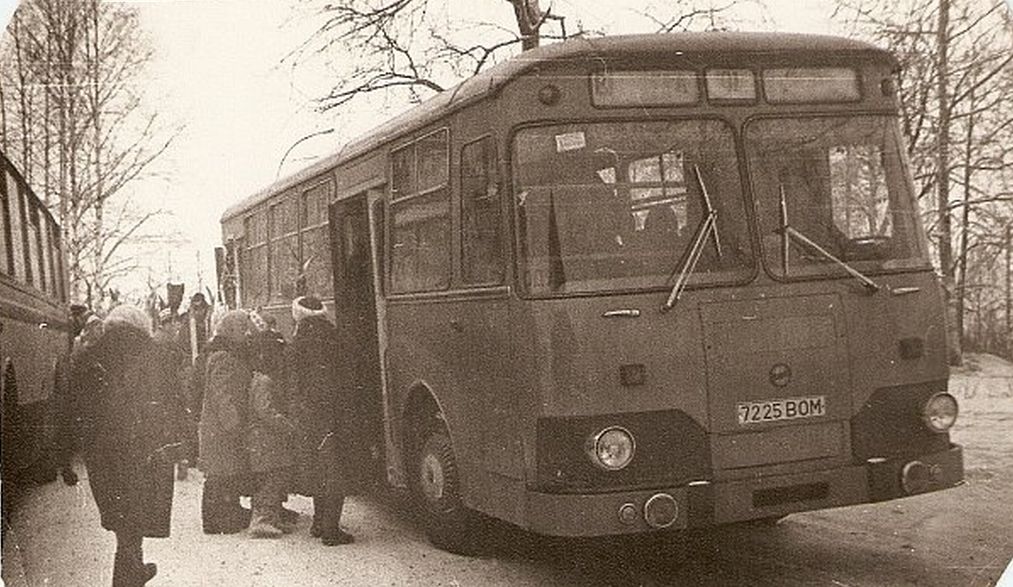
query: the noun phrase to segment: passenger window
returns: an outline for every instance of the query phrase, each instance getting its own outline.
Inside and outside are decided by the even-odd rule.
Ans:
[[[301,226],[300,285],[297,289],[319,296],[331,297],[333,286],[330,264],[330,258],[327,229],[327,211],[331,190],[331,182],[316,185],[302,194],[301,217]]]
[[[248,262],[241,263],[240,285],[244,305],[255,306],[266,304],[268,300],[268,288],[269,280],[265,215],[264,211],[259,209],[244,219],[244,236],[243,240],[245,247],[243,254],[247,256]]]
[[[424,137],[412,144],[392,152],[391,173],[391,239],[390,248],[391,292],[396,293],[422,292],[449,288],[451,277],[451,228],[449,192],[447,188],[448,172],[448,131],[443,129]]]
[[[418,292],[445,289],[449,287],[451,274],[450,267],[450,207],[446,189],[419,197],[392,203],[391,254],[391,288],[394,293]]]
[[[410,145],[392,152],[391,156],[392,162],[392,187],[391,185],[392,198],[395,200],[413,195],[416,191],[415,186],[414,149],[414,145]]]
[[[9,197],[7,191],[7,181],[0,181],[0,271],[4,274],[11,275],[13,268],[12,248],[11,241],[9,205],[8,204]]]
[[[272,300],[292,300],[296,295],[296,287],[300,274],[297,224],[298,220],[298,206],[295,197],[287,197],[270,208],[269,227],[269,248],[270,296]]]
[[[418,159],[418,191],[422,193],[434,188],[446,185],[448,177],[448,159],[447,130],[442,130],[424,137],[418,141],[416,150]]]
[[[461,210],[462,250],[462,277],[465,284],[482,285],[501,284],[504,277],[501,240],[501,208],[495,143],[490,136],[463,147],[461,158]]]
[[[25,265],[26,258],[24,232],[24,215],[23,210],[24,200],[20,192],[19,187],[13,175],[5,174],[6,178],[7,191],[9,195],[9,210],[10,228],[13,265],[11,274],[17,276],[20,281],[30,283],[30,268]]]

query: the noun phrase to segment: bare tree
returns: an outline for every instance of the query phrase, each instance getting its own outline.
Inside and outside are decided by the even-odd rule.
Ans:
[[[287,57],[286,61],[295,65],[316,59],[345,59],[354,51],[354,66],[345,72],[333,61],[329,61],[342,81],[319,99],[319,109],[326,110],[341,107],[357,97],[378,92],[396,92],[410,102],[417,102],[518,52],[535,48],[544,40],[562,40],[568,36],[599,35],[605,31],[586,30],[579,22],[573,30],[567,31],[565,15],[556,13],[552,5],[544,6],[537,0],[481,0],[484,8],[493,9],[499,6],[513,14],[512,26],[491,22],[474,22],[450,9],[447,0],[352,0],[339,3],[327,3],[312,11],[320,23],[312,34]],[[740,7],[750,5],[762,8],[762,0],[730,0],[717,4],[703,0],[676,0],[655,5],[645,2],[652,10],[637,11],[652,26],[642,32],[671,32],[679,30],[724,28],[732,22],[724,18]],[[317,0],[305,0],[309,6],[316,7]]]
[[[3,95],[5,112],[20,121],[19,142],[7,142],[7,148],[15,152],[34,188],[54,207],[63,229],[63,244],[67,253],[72,293],[91,302],[99,301],[124,265],[118,258],[126,244],[147,238],[144,227],[161,212],[138,213],[124,189],[149,171],[151,164],[165,151],[176,133],[163,131],[157,116],[144,108],[144,99],[136,82],[152,54],[138,26],[136,12],[129,5],[98,0],[24,0],[15,13],[12,26],[0,45],[0,78],[7,89]],[[43,146],[33,150],[33,142]]]
[[[952,362],[958,362],[967,330],[964,325],[969,288],[974,288],[974,300],[984,294],[976,272],[987,272],[986,260],[974,251],[994,246],[984,225],[975,218],[995,208],[1000,219],[1013,213],[1008,195],[994,190],[998,179],[1013,163],[1010,141],[1013,124],[1013,105],[1009,101],[1013,52],[1013,33],[1008,12],[1000,0],[983,3],[966,0],[844,0],[836,13],[852,23],[855,35],[868,38],[896,53],[902,65],[899,88],[903,126],[920,201],[933,191],[936,196],[931,215],[925,217],[926,226],[933,237],[947,297],[948,320]],[[960,201],[953,202],[954,187],[964,196]],[[954,214],[959,215],[959,223],[953,225]]]

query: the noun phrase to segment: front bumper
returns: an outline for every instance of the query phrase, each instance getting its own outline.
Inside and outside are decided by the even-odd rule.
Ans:
[[[963,480],[962,448],[952,444],[948,450],[912,458],[872,459],[867,463],[828,470],[713,483],[701,480],[684,486],[598,494],[553,494],[528,491],[526,497],[527,527],[534,532],[560,536],[596,536],[637,533],[656,530],[645,521],[644,508],[650,498],[660,493],[671,495],[679,506],[669,529],[685,529],[787,515],[792,513],[880,501],[941,490],[959,485]],[[639,515],[621,519],[620,510],[631,505]]]

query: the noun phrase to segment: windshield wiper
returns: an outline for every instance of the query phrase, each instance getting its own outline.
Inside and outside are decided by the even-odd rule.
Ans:
[[[698,166],[693,166],[694,173],[700,187],[706,215],[696,229],[690,250],[683,263],[678,268],[679,275],[669,295],[661,309],[662,312],[668,311],[676,304],[689,281],[701,256],[708,238],[712,238],[719,259],[723,256],[719,234],[717,230],[717,212],[712,205],[708,191]]]
[[[784,275],[788,277],[788,260],[789,244],[792,239],[806,246],[841,267],[864,286],[869,293],[874,293],[880,290],[881,286],[846,262],[838,258],[796,229],[789,225],[785,190],[783,184],[779,184],[780,208],[780,228],[774,231],[781,236],[782,270]]]

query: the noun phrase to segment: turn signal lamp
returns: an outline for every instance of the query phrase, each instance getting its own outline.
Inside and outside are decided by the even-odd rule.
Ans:
[[[594,464],[606,470],[615,471],[623,469],[632,461],[635,451],[635,443],[632,435],[622,427],[615,426],[604,429],[588,438],[586,449],[589,457]]]
[[[954,424],[957,418],[958,412],[958,405],[956,400],[952,395],[942,392],[934,395],[924,404],[922,417],[923,421],[928,428],[934,432],[942,433],[950,429]]]

